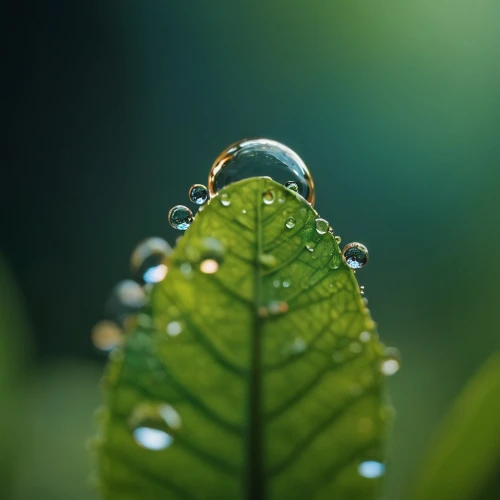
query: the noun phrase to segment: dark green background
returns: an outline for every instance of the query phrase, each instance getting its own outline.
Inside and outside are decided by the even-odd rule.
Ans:
[[[500,4],[495,0],[251,1],[135,1],[129,0],[73,2],[34,1],[12,6],[4,17],[8,53],[3,79],[9,144],[2,174],[1,248],[22,290],[32,328],[32,355],[23,371],[28,375],[23,394],[23,464],[14,482],[15,500],[85,500],[94,497],[86,484],[88,462],[82,444],[91,427],[91,412],[100,399],[96,384],[104,361],[91,347],[89,329],[100,318],[107,293],[115,282],[128,276],[128,258],[136,242],[153,234],[174,242],[178,234],[168,226],[167,213],[172,204],[186,203],[189,185],[205,181],[212,161],[227,144],[246,136],[266,136],[285,143],[301,155],[317,181],[317,208],[346,242],[361,241],[370,248],[371,263],[358,274],[383,340],[403,352],[403,368],[390,384],[397,413],[385,498],[393,500],[415,469],[434,428],[465,381],[500,342],[498,329],[500,133]]]

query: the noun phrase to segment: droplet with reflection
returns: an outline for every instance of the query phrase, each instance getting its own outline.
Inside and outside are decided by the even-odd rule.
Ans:
[[[299,187],[297,183],[293,181],[288,181],[285,183],[285,187],[290,190],[296,192],[300,191],[299,190]]]
[[[169,212],[168,217],[169,222],[173,228],[180,230],[185,230],[189,228],[193,221],[193,215],[192,211],[188,208],[182,205],[177,205],[172,208]]]
[[[188,193],[190,201],[199,205],[202,205],[207,202],[209,198],[209,194],[208,190],[205,185],[199,184],[195,184],[189,189],[189,193]]]
[[[364,267],[368,261],[369,257],[368,249],[360,243],[354,242],[355,243],[350,243],[345,246],[342,253],[345,263],[352,269],[358,269]]]
[[[171,253],[171,247],[163,238],[153,237],[144,240],[137,245],[132,254],[131,259],[131,270],[135,279],[144,283],[156,283],[163,280],[166,277],[168,270],[165,258]]]
[[[230,184],[247,178],[267,176],[282,184],[293,182],[297,185],[297,192],[310,203],[314,204],[314,183],[307,167],[298,155],[288,147],[273,140],[262,138],[246,139],[233,144],[221,153],[214,163],[209,175],[208,188],[212,197],[216,195],[221,189]]]
[[[391,376],[395,374],[399,371],[401,364],[401,355],[399,350],[395,348],[389,347],[385,349],[384,358],[381,362],[380,369],[383,374],[387,376]]]
[[[329,222],[322,218],[318,218],[315,220],[316,232],[321,235],[326,234],[329,228]]]

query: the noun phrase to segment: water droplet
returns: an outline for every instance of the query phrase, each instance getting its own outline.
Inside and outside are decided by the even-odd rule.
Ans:
[[[395,348],[387,348],[385,351],[384,358],[380,365],[380,369],[383,374],[387,376],[391,376],[398,372],[400,368],[401,362],[401,356],[399,350]]]
[[[383,463],[376,461],[364,461],[358,465],[358,473],[362,476],[369,479],[380,478],[385,472],[385,466]]]
[[[268,305],[267,309],[268,309],[270,315],[278,315],[286,313],[288,310],[288,304],[284,301],[271,301]]]
[[[275,195],[273,191],[271,190],[267,190],[263,195],[263,200],[264,204],[269,205],[270,205],[274,202],[275,198]]]
[[[362,299],[363,304],[366,306],[368,305],[368,298],[364,297]]]
[[[106,302],[105,309],[106,316],[121,325],[124,325],[131,316],[137,314],[146,303],[146,297],[144,291],[139,284],[131,280],[123,280],[116,285],[111,292],[109,297]]]
[[[199,205],[202,205],[207,202],[209,198],[209,194],[208,190],[204,185],[200,184],[195,184],[189,188],[189,197],[190,201]]]
[[[288,181],[283,185],[286,185],[284,186],[292,191],[297,192],[299,191],[299,187],[297,183],[293,181]]]
[[[188,208],[181,205],[177,205],[172,208],[169,212],[168,217],[170,223],[173,228],[180,230],[185,230],[189,228],[193,221],[193,216],[192,211]]]
[[[230,205],[231,203],[230,198],[228,193],[224,192],[220,194],[220,203],[224,206],[226,207]]]
[[[133,437],[137,444],[146,449],[154,451],[159,451],[167,448],[173,444],[175,433],[181,428],[181,420],[179,415],[173,407],[167,404],[151,403],[141,403],[134,411],[129,421]]]
[[[340,244],[342,240],[340,236],[336,235],[338,236],[335,236],[335,239],[338,244]]]
[[[361,268],[366,265],[369,257],[368,250],[364,245],[354,242],[356,243],[350,243],[345,246],[342,253],[343,254],[343,258],[347,265],[352,269],[356,269]]]
[[[360,334],[359,338],[361,342],[366,343],[370,341],[371,337],[371,333],[366,331],[364,331]]]
[[[316,243],[314,242],[310,242],[305,244],[306,248],[309,252],[313,252],[316,246]]]
[[[360,289],[360,294],[363,295],[364,295],[365,291],[365,286],[361,286],[359,287]]]
[[[293,217],[289,217],[285,222],[285,226],[289,229],[291,229],[295,227],[296,223],[295,219]]]
[[[328,230],[329,226],[329,224],[326,220],[321,218],[317,218],[315,222],[316,226],[316,232],[321,235],[325,234]]]
[[[286,281],[283,281],[282,285],[285,289],[286,288],[290,287],[290,282],[285,280]]]
[[[120,345],[123,339],[123,333],[120,327],[115,322],[104,320],[97,323],[93,328],[91,332],[91,339],[95,347],[101,351],[105,352],[109,352],[111,351]]]
[[[242,209],[242,214],[247,214],[247,210],[246,209]]]
[[[200,271],[206,274],[212,274],[216,273],[219,269],[219,263],[214,259],[206,259],[200,262]]]
[[[166,328],[168,335],[172,336],[176,336],[180,334],[182,330],[182,327],[180,323],[176,321],[173,321],[168,324]]]
[[[131,270],[134,278],[141,282],[148,283],[156,283],[164,279],[168,272],[168,268],[165,259],[171,252],[171,248],[165,240],[157,237],[153,237],[141,241],[134,250],[131,257]]]
[[[192,265],[187,262],[182,262],[184,263],[180,264],[179,268],[182,274],[187,277],[191,277],[192,273]]]
[[[221,153],[214,163],[210,172],[208,186],[210,192],[213,196],[226,186],[234,182],[253,177],[269,176],[275,181],[281,184],[291,181],[297,184],[299,194],[312,204],[314,203],[314,184],[311,176],[305,164],[297,154],[287,147],[275,141],[263,138],[246,139],[233,144]]]

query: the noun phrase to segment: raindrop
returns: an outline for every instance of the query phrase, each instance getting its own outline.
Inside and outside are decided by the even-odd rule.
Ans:
[[[271,190],[267,190],[263,195],[263,200],[264,204],[269,205],[270,205],[274,202],[275,198],[274,192]]]
[[[361,268],[366,265],[369,257],[368,250],[364,245],[354,242],[356,243],[350,243],[345,246],[342,253],[344,260],[348,266],[352,269],[356,269]]]
[[[146,283],[156,283],[163,280],[167,274],[168,268],[165,259],[171,252],[171,248],[165,240],[157,237],[153,237],[144,240],[137,245],[132,254],[131,259],[131,270],[133,275],[138,281]]]
[[[230,205],[231,203],[230,198],[228,193],[225,192],[220,194],[220,203],[224,206],[226,207]]]
[[[111,351],[120,345],[123,339],[123,333],[120,327],[115,322],[104,320],[97,323],[93,328],[91,332],[91,339],[95,347],[101,351],[105,352],[109,352]]]
[[[317,218],[315,221],[316,227],[316,232],[321,235],[325,234],[328,230],[329,226],[329,224],[326,220],[321,218]]]
[[[360,294],[363,295],[364,295],[365,291],[365,286],[361,286],[359,287],[360,289]]]
[[[139,284],[131,280],[122,280],[112,290],[109,297],[106,302],[105,309],[106,316],[120,325],[124,325],[130,317],[138,313],[146,303],[146,297],[144,291]]]
[[[208,190],[205,185],[199,184],[194,184],[189,190],[189,197],[190,201],[199,205],[203,205],[207,202],[209,198],[209,194]]]
[[[385,466],[383,463],[376,461],[364,461],[358,465],[358,473],[362,476],[369,479],[373,479],[381,477],[385,472]]]
[[[293,217],[289,217],[285,222],[285,226],[289,229],[291,229],[295,227],[296,223],[294,218]]]
[[[210,172],[208,186],[212,197],[224,187],[234,182],[253,177],[269,176],[275,181],[281,184],[293,181],[297,186],[297,192],[310,203],[314,204],[314,185],[310,174],[305,164],[297,154],[287,147],[275,141],[263,138],[246,139],[233,144],[221,153],[214,163]]]
[[[185,230],[189,228],[193,221],[193,216],[192,211],[188,208],[181,205],[177,205],[170,210],[168,216],[169,221],[172,227],[179,230]]]
[[[401,356],[399,350],[395,348],[386,348],[384,358],[380,365],[380,369],[383,374],[387,376],[391,376],[398,372],[400,368],[401,362]]]
[[[172,336],[176,336],[180,334],[182,330],[182,327],[180,323],[176,321],[173,321],[168,324],[166,328],[168,335]]]
[[[285,187],[292,191],[297,192],[299,191],[299,187],[297,183],[293,181],[288,181],[285,183]]]
[[[133,437],[137,444],[146,449],[154,451],[158,451],[163,450],[171,446],[174,440],[174,434],[181,428],[181,420],[179,415],[173,407],[167,404],[147,403],[141,403],[134,411],[129,421]]]

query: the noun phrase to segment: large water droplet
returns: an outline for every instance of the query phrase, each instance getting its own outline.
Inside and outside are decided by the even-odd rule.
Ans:
[[[316,228],[316,232],[321,235],[326,234],[329,228],[329,224],[326,220],[321,218],[317,218],[315,221]]]
[[[352,269],[356,269],[361,268],[366,265],[369,257],[368,250],[365,246],[359,243],[355,242],[354,243],[350,243],[345,246],[342,253],[344,260],[348,266]]]
[[[269,176],[275,181],[281,184],[291,181],[297,184],[299,194],[312,204],[314,203],[314,186],[312,178],[305,164],[297,154],[284,145],[272,140],[262,138],[246,139],[233,144],[223,151],[214,163],[210,172],[208,186],[212,197],[224,187],[234,182],[248,178],[254,177]]]
[[[171,252],[171,248],[165,240],[157,237],[154,237],[141,241],[134,250],[131,257],[131,270],[134,278],[141,282],[148,283],[156,283],[164,279],[168,272],[168,268],[165,259]]]
[[[293,181],[288,181],[285,183],[285,187],[292,191],[297,192],[299,191],[299,187],[297,183]]]
[[[199,184],[195,184],[189,189],[189,193],[188,193],[190,201],[199,205],[202,205],[207,202],[209,198],[209,194],[208,190],[205,185]]]
[[[285,226],[289,229],[291,229],[295,227],[296,223],[295,219],[293,217],[289,217],[285,222]]]
[[[174,442],[174,434],[180,429],[181,423],[180,417],[176,410],[171,406],[167,404],[157,403],[142,403],[135,409],[130,418],[129,422],[134,440],[143,448],[154,451],[159,451],[168,448]]]
[[[358,466],[358,473],[365,478],[372,479],[381,477],[385,472],[385,466],[383,463],[376,461],[363,461]]]
[[[398,372],[400,368],[401,364],[401,355],[398,349],[394,348],[386,348],[384,358],[381,362],[380,369],[383,374],[387,376],[391,376]]]
[[[131,316],[137,314],[145,304],[146,298],[144,291],[139,284],[131,280],[123,280],[116,285],[111,292],[109,297],[106,302],[105,309],[106,316],[121,325],[124,325]]]
[[[229,206],[231,202],[230,199],[229,194],[225,192],[220,194],[220,203],[224,206]]]
[[[274,202],[275,198],[275,195],[273,191],[271,190],[267,190],[263,195],[263,200],[264,204],[269,205],[270,205]]]
[[[193,221],[193,216],[192,211],[188,208],[182,205],[177,205],[170,210],[168,216],[169,221],[172,227],[179,230],[185,230],[189,228]]]
[[[95,347],[101,351],[105,352],[109,352],[111,351],[120,345],[123,339],[123,333],[120,327],[115,322],[104,320],[97,323],[93,328],[91,332],[91,339]]]

